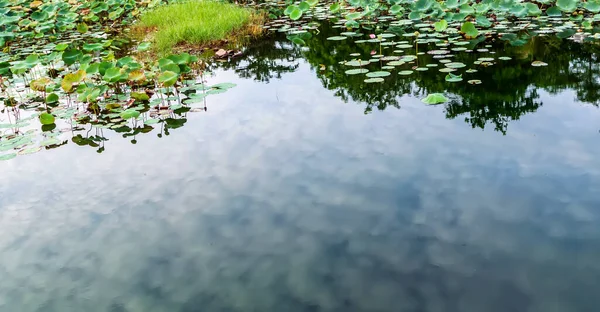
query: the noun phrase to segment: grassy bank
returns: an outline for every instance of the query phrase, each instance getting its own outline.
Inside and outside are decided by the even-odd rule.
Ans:
[[[135,28],[137,32],[149,33],[154,42],[157,52],[162,53],[169,52],[175,47],[179,45],[190,47],[202,47],[224,39],[235,40],[260,33],[261,16],[252,10],[229,3],[209,0],[191,0],[162,6],[143,14]]]

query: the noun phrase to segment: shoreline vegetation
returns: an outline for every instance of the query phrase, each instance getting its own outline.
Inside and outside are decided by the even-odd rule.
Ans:
[[[263,31],[262,27],[266,19],[265,15],[253,9],[231,3],[211,0],[190,0],[192,1],[178,2],[159,6],[143,13],[136,24],[132,28],[132,35],[138,39],[153,42],[154,52],[160,55],[175,52],[201,52],[207,49],[226,48],[238,48],[250,40],[259,36]]]

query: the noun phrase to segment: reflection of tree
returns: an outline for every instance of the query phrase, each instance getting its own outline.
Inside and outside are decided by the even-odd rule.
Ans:
[[[345,71],[353,68],[338,63],[352,59],[351,53],[360,53],[362,59],[366,60],[370,58],[371,51],[379,49],[379,45],[367,44],[356,44],[350,39],[342,41],[334,41],[326,40],[327,37],[337,35],[340,31],[333,28],[328,24],[322,24],[319,29],[321,34],[307,41],[309,49],[303,54],[315,71],[325,88],[335,91],[335,95],[340,97],[345,101],[351,99],[358,102],[365,102],[367,106],[364,113],[371,112],[373,105],[382,111],[389,106],[400,108],[399,97],[410,92],[413,87],[410,79],[401,77],[389,77],[382,84],[364,84],[365,75],[347,75]],[[383,64],[375,64],[368,67],[372,70]]]
[[[276,40],[274,36],[260,40],[246,49],[241,57],[234,58],[229,62],[223,63],[219,66],[225,69],[234,70],[241,78],[252,79],[263,82],[268,82],[274,78],[280,79],[284,73],[291,73],[298,69],[299,65],[297,60],[301,57],[301,48],[286,40]]]
[[[298,68],[297,60],[301,57],[306,59],[323,86],[345,101],[351,100],[366,103],[365,114],[375,108],[383,110],[390,106],[400,108],[400,98],[407,94],[422,98],[431,93],[446,93],[451,100],[445,104],[447,118],[465,116],[465,121],[473,127],[482,128],[491,123],[498,132],[506,133],[509,121],[517,120],[524,114],[534,112],[542,105],[537,89],[541,88],[553,94],[569,89],[575,90],[579,101],[600,105],[600,67],[597,56],[600,51],[600,46],[588,43],[582,44],[552,36],[534,37],[522,46],[511,46],[508,41],[497,40],[490,49],[494,54],[483,52],[461,52],[452,57],[452,61],[464,63],[470,68],[478,69],[476,73],[463,73],[464,82],[450,83],[445,81],[445,73],[438,72],[440,67],[406,76],[396,75],[399,70],[412,70],[417,66],[423,67],[428,64],[439,64],[439,60],[430,55],[420,55],[417,62],[400,66],[381,84],[365,84],[365,75],[347,75],[345,71],[352,68],[342,63],[355,58],[349,54],[360,53],[358,58],[366,60],[383,48],[383,55],[403,55],[416,53],[414,48],[403,48],[404,52],[397,54],[391,52],[396,49],[393,45],[380,47],[378,43],[356,43],[353,38],[341,41],[325,40],[331,36],[337,36],[342,30],[329,23],[323,23],[313,37],[305,40],[307,46],[302,49],[279,34],[249,48],[243,57],[222,66],[234,70],[242,77],[268,82],[272,78],[281,78],[282,73],[292,72]],[[480,57],[496,57],[495,64],[487,66],[473,65]],[[370,71],[379,70],[386,62],[375,62],[367,66]],[[491,42],[474,42],[466,47],[480,49]],[[547,67],[532,67],[531,63],[537,60],[547,62]],[[408,37],[399,36],[390,40],[414,42]],[[437,48],[432,44],[427,47],[421,43],[419,50],[423,51]],[[469,85],[466,80],[482,80],[482,85]],[[360,39],[365,39],[371,31],[363,30]],[[499,56],[511,56],[512,60],[498,60]],[[391,31],[401,34],[403,29],[397,27]]]

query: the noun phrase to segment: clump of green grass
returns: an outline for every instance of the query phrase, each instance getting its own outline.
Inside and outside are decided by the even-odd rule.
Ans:
[[[255,13],[250,9],[241,7],[234,4],[209,0],[194,0],[190,1],[179,2],[159,7],[142,15],[137,26],[152,31],[155,47],[160,52],[167,52],[177,45],[183,44],[187,45],[198,46],[225,39],[235,31],[247,26],[253,22]]]

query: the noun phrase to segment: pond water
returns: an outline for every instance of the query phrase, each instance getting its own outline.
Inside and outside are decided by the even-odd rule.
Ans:
[[[483,56],[511,56],[471,75],[483,84],[448,83],[436,68],[403,76],[394,74],[379,84],[364,84],[364,76],[345,75],[343,62],[353,52],[368,54],[379,45],[336,44],[324,39],[336,33],[325,25],[303,48],[275,35],[250,48],[243,57],[217,66],[209,83],[236,83],[235,89],[207,98],[206,109],[187,114],[183,125],[166,133],[157,129],[136,135],[135,144],[117,133],[86,128],[80,135],[105,137],[103,152],[72,143],[0,163],[0,311],[445,311],[530,312],[593,311],[600,303],[600,132],[598,46],[541,36],[518,48],[499,41],[481,52],[459,54],[456,60],[469,64]],[[445,92],[450,102],[440,105],[426,105],[419,100],[432,92]],[[548,63],[547,67],[531,67],[535,59]]]

